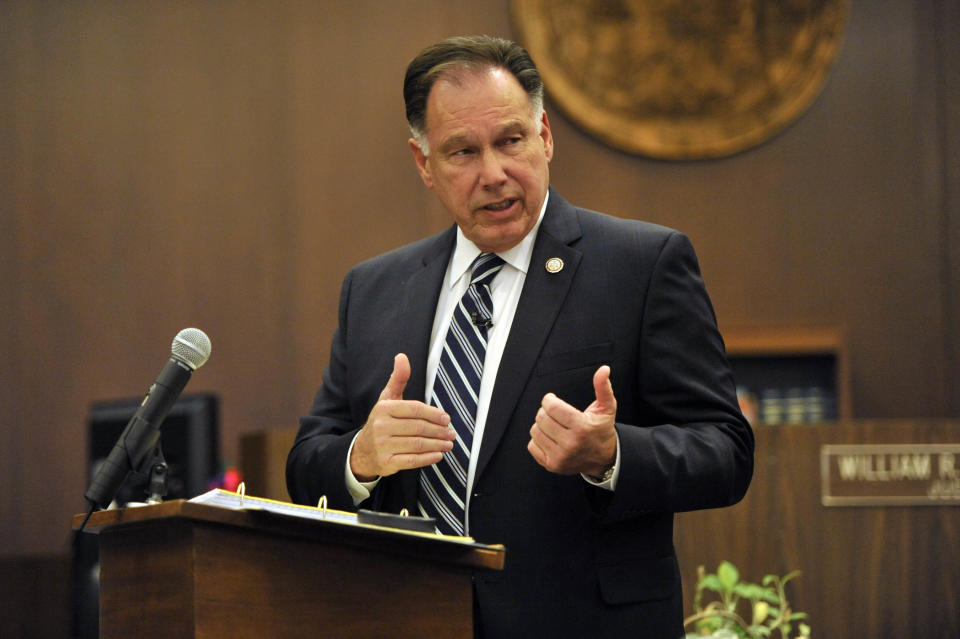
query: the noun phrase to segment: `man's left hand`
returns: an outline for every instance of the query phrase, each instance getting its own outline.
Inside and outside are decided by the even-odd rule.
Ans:
[[[530,433],[531,438],[527,449],[537,462],[549,471],[565,475],[580,473],[597,477],[613,466],[616,458],[617,440],[615,425],[617,404],[610,379],[610,366],[603,365],[594,373],[593,382],[596,400],[582,412],[551,393],[545,394]]]

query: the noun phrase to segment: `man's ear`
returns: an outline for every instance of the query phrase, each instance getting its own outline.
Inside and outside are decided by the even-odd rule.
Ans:
[[[419,145],[415,139],[409,138],[408,142],[420,176],[427,188],[433,188],[432,178],[428,164],[428,157],[422,151]]]
[[[543,110],[541,116],[541,125],[540,136],[544,144],[546,158],[549,163],[552,159],[554,150],[554,144],[547,115],[546,110]]]

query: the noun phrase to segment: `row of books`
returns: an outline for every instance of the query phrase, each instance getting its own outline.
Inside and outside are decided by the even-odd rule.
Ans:
[[[798,387],[766,387],[758,391],[742,386],[736,389],[741,410],[751,424],[792,424],[815,423],[835,420],[837,416],[836,398],[833,392],[820,386]]]

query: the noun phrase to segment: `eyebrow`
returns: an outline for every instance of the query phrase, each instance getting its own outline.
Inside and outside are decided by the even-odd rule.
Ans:
[[[438,150],[445,152],[455,148],[473,145],[474,136],[464,133],[455,133],[441,142],[438,146]],[[495,134],[497,138],[515,133],[524,131],[527,127],[523,120],[516,119],[508,122],[496,129]]]
[[[513,120],[500,127],[497,132],[498,137],[524,131],[527,128],[526,123],[521,120]]]
[[[442,152],[446,152],[453,149],[471,145],[470,138],[473,137],[466,134],[455,134],[443,140],[438,146],[438,150]]]

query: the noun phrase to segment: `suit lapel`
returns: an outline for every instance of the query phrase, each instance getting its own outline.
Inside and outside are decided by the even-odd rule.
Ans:
[[[575,209],[551,189],[548,206],[535,243],[522,292],[499,367],[477,462],[476,477],[480,477],[501,440],[544,344],[570,288],[583,255],[569,245],[581,236]],[[563,260],[563,269],[555,273],[548,272],[544,265],[551,257]]]

